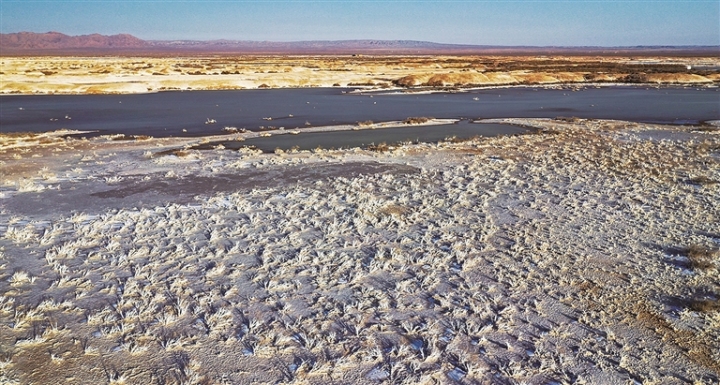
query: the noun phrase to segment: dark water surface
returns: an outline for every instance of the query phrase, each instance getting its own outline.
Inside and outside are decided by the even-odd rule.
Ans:
[[[63,128],[93,131],[103,134],[151,135],[156,137],[175,136],[196,136],[221,134],[225,125],[256,130],[261,126],[272,126],[292,129],[297,127],[348,124],[369,120],[378,122],[404,119],[413,116],[430,116],[438,118],[463,118],[546,117],[569,116],[678,124],[693,123],[720,118],[720,88],[668,88],[618,87],[590,88],[578,91],[526,87],[522,88],[488,89],[462,93],[445,93],[414,95],[365,95],[342,93],[348,89],[332,88],[260,90],[169,92],[132,95],[0,95],[0,126],[3,132],[44,132]],[[216,124],[204,124],[208,118],[217,120]]]

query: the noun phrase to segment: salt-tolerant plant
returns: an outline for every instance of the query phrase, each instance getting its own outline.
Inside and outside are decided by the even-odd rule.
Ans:
[[[31,179],[22,179],[16,183],[16,187],[18,192],[40,192],[46,189],[46,186],[35,182]]]
[[[11,385],[20,384],[15,374],[12,370],[13,366],[12,361],[10,357],[0,357],[0,383]]]
[[[28,273],[24,271],[17,271],[10,277],[9,281],[11,285],[16,286],[32,283],[35,281],[36,277],[32,276]]]

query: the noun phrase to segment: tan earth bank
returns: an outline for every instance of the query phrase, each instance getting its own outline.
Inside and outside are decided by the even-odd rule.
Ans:
[[[358,86],[383,88],[427,86],[434,87],[462,87],[530,84],[601,83],[627,82],[657,84],[711,84],[720,82],[720,73],[701,69],[720,65],[717,57],[665,58],[579,57],[421,56],[243,56],[232,57],[211,56],[170,58],[150,57],[0,57],[0,94],[49,94],[140,93],[167,90],[210,90],[256,88]]]
[[[505,119],[539,129],[526,135],[383,148],[262,154],[248,150],[178,150],[201,139],[155,139],[131,141],[61,139],[45,136],[12,141],[0,154],[4,170],[24,170],[4,176],[0,236],[0,383],[221,384],[279,383],[312,384],[390,383],[395,384],[715,384],[720,377],[720,231],[720,138],[717,129],[639,124],[616,121]]]

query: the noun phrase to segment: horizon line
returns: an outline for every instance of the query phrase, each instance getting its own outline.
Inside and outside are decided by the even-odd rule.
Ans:
[[[60,34],[70,37],[77,37],[97,35],[108,37],[117,36],[128,35],[145,42],[167,42],[180,41],[204,43],[223,42],[246,43],[272,43],[281,44],[312,43],[367,42],[373,41],[382,42],[408,42],[432,44],[451,46],[497,48],[610,48],[664,48],[668,47],[677,48],[681,48],[686,47],[690,48],[705,47],[720,48],[720,44],[715,45],[709,44],[682,45],[662,44],[611,45],[522,45],[524,44],[510,45],[477,44],[469,43],[450,43],[426,40],[404,39],[376,39],[368,38],[340,39],[336,40],[328,39],[306,40],[247,40],[223,38],[205,40],[188,38],[158,39],[143,39],[131,33],[124,32],[112,34],[93,33],[76,35],[70,35],[63,32],[50,30],[52,31],[42,32],[25,31],[0,33],[0,35],[23,34],[23,33],[36,34],[40,35],[53,33]],[[122,47],[112,47],[117,49]]]

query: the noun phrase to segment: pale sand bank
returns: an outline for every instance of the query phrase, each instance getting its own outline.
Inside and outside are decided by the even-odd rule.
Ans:
[[[601,57],[559,57],[551,59],[530,57],[422,56],[380,56],[376,57],[324,56],[254,56],[223,57],[214,56],[173,58],[139,57],[0,57],[0,70],[3,80],[0,85],[0,94],[128,94],[176,90],[216,90],[299,87],[361,87],[369,89],[385,89],[398,86],[407,87],[423,86],[440,87],[487,87],[509,85],[544,85],[601,82],[619,82],[627,76],[644,69],[629,67],[627,58]],[[678,84],[707,85],[720,83],[720,73],[704,71],[697,73],[663,73],[662,68],[638,77],[634,80],[650,84]],[[679,66],[691,65],[718,66],[720,62],[715,58],[658,58],[658,63]],[[546,68],[558,65],[568,67],[563,70]],[[589,63],[594,66],[584,70],[582,66]],[[527,63],[526,68],[516,62]]]

